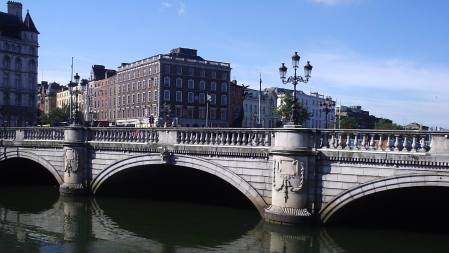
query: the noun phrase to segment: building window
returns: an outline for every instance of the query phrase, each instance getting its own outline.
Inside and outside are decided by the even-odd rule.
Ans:
[[[207,113],[205,113],[206,111],[204,107],[200,107],[199,109],[198,107],[198,118],[201,119],[205,119],[205,115]]]
[[[176,102],[182,102],[182,91],[176,91]]]
[[[170,101],[170,90],[164,90],[164,101]]]
[[[164,73],[166,74],[170,74],[170,65],[166,64],[165,66],[164,64]]]
[[[138,93],[137,96],[137,102],[139,105],[140,101],[140,93]]]
[[[177,66],[177,70],[176,68],[177,72],[177,75],[182,75],[182,67],[181,66]]]
[[[194,103],[194,93],[192,92],[188,92],[188,103]]]
[[[132,98],[131,103],[134,104],[135,102],[135,95],[133,94],[131,98]]]
[[[227,95],[221,95],[221,105],[226,106],[227,106],[228,102],[227,104],[228,101],[227,100]]]
[[[142,102],[146,102],[146,93],[142,93]]]
[[[176,81],[176,88],[177,88],[181,89],[182,87],[182,79],[181,78],[177,78]]]
[[[147,87],[147,82],[148,81],[144,80],[142,82],[143,87],[141,88],[146,89]]]
[[[154,101],[157,102],[158,98],[158,92],[156,89],[154,92]]]
[[[177,106],[175,109],[175,113],[176,117],[182,117],[182,106]]]
[[[216,79],[216,72],[214,71],[211,72],[211,77],[212,79]]]
[[[227,119],[227,111],[225,110],[221,110],[221,120],[226,121]]]
[[[201,80],[199,84],[199,89],[201,90],[205,90],[206,84],[204,80]]]
[[[211,120],[215,120],[216,118],[216,109],[215,108],[211,108],[210,111],[210,118]]]
[[[227,92],[228,88],[228,84],[225,82],[224,81],[221,85],[221,91],[223,92]]]
[[[151,98],[151,91],[148,91],[148,102],[150,102]]]
[[[211,91],[216,91],[216,82],[211,82]]]
[[[201,104],[205,104],[205,93],[200,93],[199,96],[199,103]]]
[[[214,105],[216,104],[216,95],[214,94],[210,94],[211,97],[210,102],[213,106]]]
[[[228,74],[227,72],[222,72],[222,80],[227,80]]]
[[[170,87],[170,77],[166,76],[165,78],[164,76],[164,86],[169,87]]]
[[[189,68],[189,74],[190,76],[194,76],[194,68]]]
[[[194,89],[194,80],[190,79],[188,81],[188,89]]]
[[[205,78],[206,75],[206,71],[205,70],[201,70],[200,73],[200,77]]]
[[[137,90],[140,90],[141,88],[141,83],[139,80],[137,83]]]

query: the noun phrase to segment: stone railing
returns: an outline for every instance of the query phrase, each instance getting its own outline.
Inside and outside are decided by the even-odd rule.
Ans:
[[[275,129],[246,129],[242,128],[238,129],[230,128],[181,128],[176,130],[177,134],[176,139],[177,144],[196,145],[207,145],[212,146],[216,145],[229,146],[238,146],[261,147],[268,147],[272,146]]]
[[[24,140],[31,141],[45,140],[46,141],[63,141],[64,139],[64,128],[40,128],[36,127],[32,128],[31,127],[29,128],[22,128],[24,136]]]
[[[432,147],[432,139],[435,137],[445,137],[449,133],[445,132],[413,131],[373,130],[363,130],[357,129],[343,130],[339,129],[333,130],[323,129],[319,131],[318,146],[319,149],[353,150],[368,151],[409,152],[429,152]]]
[[[158,143],[159,139],[159,131],[162,129],[146,128],[89,128],[88,138],[87,141],[100,142],[110,142],[133,143]]]
[[[0,139],[5,140],[15,140],[16,138],[16,129],[14,128],[0,128]]]

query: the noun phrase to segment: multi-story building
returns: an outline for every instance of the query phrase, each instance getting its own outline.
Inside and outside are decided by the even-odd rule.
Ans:
[[[123,63],[118,69],[115,81],[116,96],[115,116],[117,125],[131,124],[141,126],[148,125],[150,116],[154,119],[154,123],[158,125],[199,126],[206,126],[206,111],[208,111],[208,125],[224,127],[229,126],[228,115],[229,98],[230,64],[226,63],[206,60],[197,55],[197,49],[177,48],[168,53],[154,56],[131,63]],[[210,95],[209,105],[207,99]]]
[[[83,97],[84,99],[81,104],[82,111],[85,116],[84,120],[93,123],[97,121],[107,121],[114,122],[116,114],[115,112],[116,108],[115,102],[116,100],[115,91],[116,91],[115,84],[115,79],[116,71],[111,69],[107,69],[102,65],[93,65],[91,71],[90,81]]]
[[[70,92],[68,88],[62,90],[56,94],[56,100],[57,106],[58,108],[62,108],[68,106],[70,106]]]
[[[364,110],[363,111],[362,106],[344,106],[341,105],[337,106],[337,112],[336,114],[339,119],[341,119],[341,117],[349,117],[354,119],[356,124],[357,124],[356,128],[365,129],[374,129],[377,118],[369,113],[369,111]],[[341,122],[337,121],[337,128],[341,128],[340,123]]]
[[[36,86],[38,86],[38,90],[37,97],[38,103],[37,107],[40,112],[43,113],[48,114],[54,109],[57,107],[57,93],[65,89],[67,89],[67,87],[61,85],[55,82],[49,83],[45,81],[42,81],[41,83]]]
[[[21,126],[35,124],[37,112],[36,92],[37,88],[38,45],[38,31],[28,11],[24,19],[22,16],[22,4],[17,2],[7,1],[7,13],[0,12],[0,124],[12,126]]]
[[[232,127],[242,127],[242,124],[244,116],[244,111],[243,106],[245,87],[241,85],[238,85],[237,81],[236,80],[232,80],[229,84],[229,107],[228,105],[229,111],[228,116],[229,122],[229,126]]]
[[[307,128],[329,128],[333,126],[333,122],[335,122],[335,108],[331,108],[331,111],[327,113],[327,119],[325,113],[321,105],[326,99],[326,98],[330,98],[316,92],[312,92],[309,94],[307,94],[302,91],[297,91],[297,98],[298,102],[302,104],[307,110],[310,116],[302,125]],[[269,96],[273,97],[276,101],[276,106],[279,106],[281,104],[283,96],[287,92],[292,94],[293,90],[286,89],[280,88],[265,88],[265,93]],[[280,126],[279,122],[283,119],[275,119],[278,123],[274,125]],[[284,121],[288,121],[290,119],[284,119]]]
[[[242,127],[254,128],[257,127],[270,128],[275,127],[276,120],[275,116],[273,112],[276,107],[276,96],[272,96],[275,94],[268,93],[266,89],[260,92],[259,90],[248,89],[246,92],[245,98],[243,102],[244,116],[242,124]],[[260,101],[260,126],[259,123],[259,95],[261,96]]]

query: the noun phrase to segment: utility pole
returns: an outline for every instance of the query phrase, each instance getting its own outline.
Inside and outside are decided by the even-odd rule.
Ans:
[[[261,122],[261,101],[262,91],[261,87],[262,83],[261,74],[260,72],[259,88],[259,92],[258,109],[258,127],[262,127]]]
[[[72,108],[73,110],[72,105],[73,101],[71,100],[73,99],[72,96],[72,92],[73,91],[69,90],[70,99],[69,106],[69,113],[70,123],[73,123],[71,122],[72,120]],[[71,62],[71,72],[70,83],[74,82],[73,81],[73,57],[72,55]],[[71,89],[70,86],[69,89]]]
[[[206,120],[205,125],[206,129],[208,127],[209,111],[209,103],[211,99],[211,96],[208,94],[206,94]]]

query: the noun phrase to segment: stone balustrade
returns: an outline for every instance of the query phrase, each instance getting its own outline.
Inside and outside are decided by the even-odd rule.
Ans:
[[[272,139],[274,135],[274,129],[248,129],[240,128],[242,129],[222,128],[181,128],[176,130],[177,136],[176,138],[177,144],[193,145],[224,146],[239,146],[262,147],[270,147],[273,143]]]
[[[89,128],[88,141],[99,142],[110,142],[133,143],[158,143],[159,139],[159,132],[162,129],[150,128]]]
[[[0,131],[0,139],[5,140],[15,140],[16,138],[16,129],[14,128],[1,128]]]
[[[433,137],[439,136],[446,136],[449,134],[445,132],[413,131],[376,130],[362,130],[358,129],[344,130],[339,129],[331,130],[320,130],[318,148],[325,149],[350,150],[372,151],[403,152],[428,152],[431,150]]]
[[[32,141],[36,140],[55,141],[60,141],[64,140],[64,128],[41,128],[31,127],[29,128],[25,128],[19,129],[24,132],[24,140],[28,140]]]

